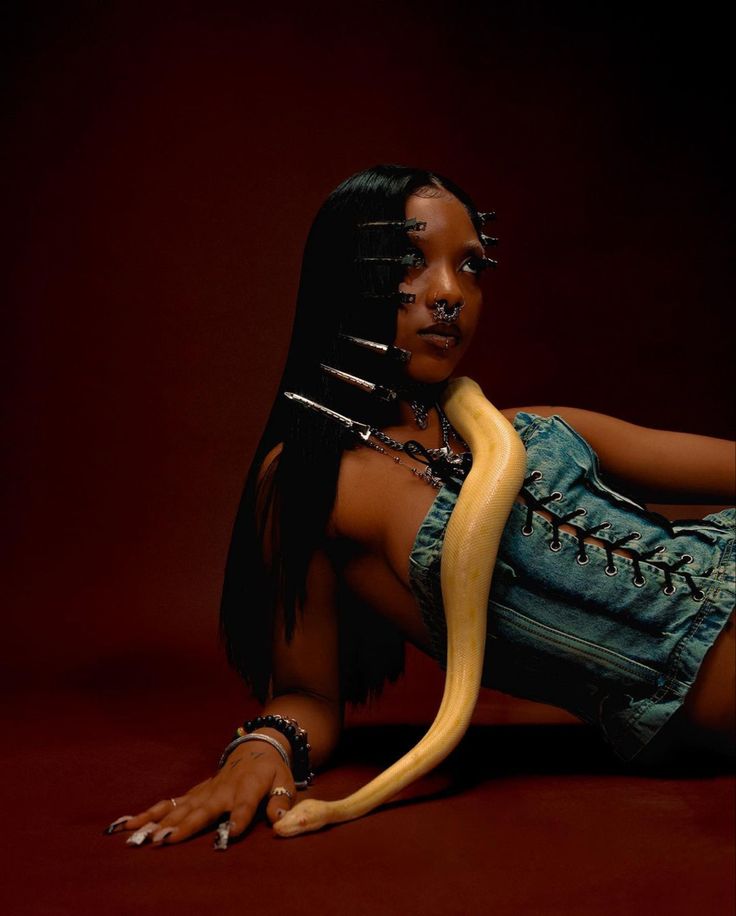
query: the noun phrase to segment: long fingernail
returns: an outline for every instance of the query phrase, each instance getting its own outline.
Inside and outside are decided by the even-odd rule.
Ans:
[[[160,830],[153,834],[151,838],[152,843],[159,843],[165,840],[174,832],[174,828],[165,828]]]
[[[217,834],[213,846],[214,849],[220,851],[226,851],[228,847],[229,837],[230,831],[233,825],[231,821],[227,821],[217,826]]]
[[[126,845],[137,846],[142,845],[151,834],[160,826],[154,822],[149,822],[149,823],[140,828],[131,835],[126,841]]]
[[[103,835],[109,835],[115,832],[119,828],[121,828],[123,824],[132,818],[132,816],[123,816],[112,822],[108,827],[103,830]]]

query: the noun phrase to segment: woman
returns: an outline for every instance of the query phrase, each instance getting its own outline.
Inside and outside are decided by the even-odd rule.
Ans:
[[[464,191],[442,176],[403,167],[379,166],[349,178],[330,195],[313,224],[306,247],[291,346],[280,388],[251,468],[235,524],[225,577],[221,621],[230,661],[251,685],[270,719],[249,722],[225,752],[219,772],[180,797],[164,800],[136,816],[117,819],[107,831],[131,830],[130,844],[179,842],[229,813],[218,829],[218,849],[245,830],[263,799],[272,824],[295,802],[296,786],[327,761],[339,740],[345,702],[361,702],[402,671],[404,638],[443,662],[445,650],[439,567],[444,530],[470,462],[463,444],[436,403],[470,344],[483,306],[479,274],[494,263],[485,252],[496,240],[484,234],[492,214],[479,212]],[[724,440],[646,429],[591,412],[569,408],[531,407],[505,410],[527,449],[527,477],[504,530],[489,605],[485,684],[519,695],[563,706],[599,728],[623,760],[663,753],[676,732],[704,746],[734,752],[733,509],[693,522],[671,524],[604,482],[597,462],[610,477],[644,494],[720,503],[733,500],[734,460],[732,445]]]

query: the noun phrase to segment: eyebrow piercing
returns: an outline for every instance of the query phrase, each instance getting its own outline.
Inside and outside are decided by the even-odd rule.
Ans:
[[[390,345],[365,339],[342,333],[338,336],[343,339],[355,345],[369,350],[379,355],[387,357],[395,361],[405,363],[411,359],[411,351]]]
[[[333,367],[321,363],[320,368],[327,374],[356,387],[363,391],[373,394],[385,401],[389,402],[395,400],[397,396],[396,392],[390,389],[360,378],[356,376]]]
[[[357,228],[362,229],[382,228],[395,229],[410,232],[422,231],[426,229],[427,221],[421,221],[413,218],[402,220],[384,220],[365,222],[357,224]]]
[[[482,247],[495,246],[499,244],[499,238],[495,237],[487,236],[481,233],[480,240]]]

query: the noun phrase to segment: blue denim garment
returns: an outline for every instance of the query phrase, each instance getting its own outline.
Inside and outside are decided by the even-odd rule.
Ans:
[[[555,530],[555,524],[519,503],[514,504],[502,537],[491,588],[483,684],[509,694],[561,707],[600,729],[605,740],[622,760],[634,759],[681,706],[706,654],[727,622],[735,603],[734,546],[735,509],[727,509],[698,520],[669,521],[605,485],[594,450],[559,416],[543,418],[521,412],[513,419],[527,452],[527,491],[538,501],[556,492],[560,496],[543,503],[545,510],[559,519],[582,507],[586,513],[567,521],[578,529],[579,535]],[[441,553],[446,526],[461,486],[452,482],[441,489],[418,532],[410,559],[410,583],[432,637],[433,654],[444,667],[446,658],[446,632],[440,582]],[[647,559],[622,556],[585,541],[584,531],[609,522],[593,536],[610,545],[635,531],[641,536],[620,546],[639,555],[660,549]]]

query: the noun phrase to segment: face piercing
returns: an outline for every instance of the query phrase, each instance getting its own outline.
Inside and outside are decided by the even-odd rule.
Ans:
[[[333,367],[324,364],[320,364],[320,368],[327,374],[356,387],[364,391],[375,395],[382,400],[390,402],[396,399],[397,395],[395,391],[368,381]]]
[[[482,247],[497,246],[499,243],[499,238],[497,237],[487,236],[481,233],[480,240]]]
[[[340,338],[360,347],[367,349],[377,354],[398,362],[407,363],[411,358],[411,351],[382,343],[372,341],[346,334],[339,334]]]
[[[451,307],[446,299],[437,299],[432,303],[433,309],[432,316],[436,323],[452,323],[456,321],[460,313],[464,307],[464,303],[460,302]]]
[[[310,399],[293,392],[284,392],[284,396],[291,400],[295,401],[298,405],[309,409],[337,422],[367,442],[373,433],[372,428],[367,424],[356,421],[318,403]]]
[[[384,220],[359,223],[356,228],[363,229],[371,229],[375,228],[386,229],[395,229],[408,232],[416,232],[425,230],[427,225],[426,221],[421,221],[414,218],[410,218],[405,220]]]
[[[483,225],[488,222],[492,221],[496,219],[496,213],[495,209],[490,211],[480,211],[477,213],[479,222]]]

